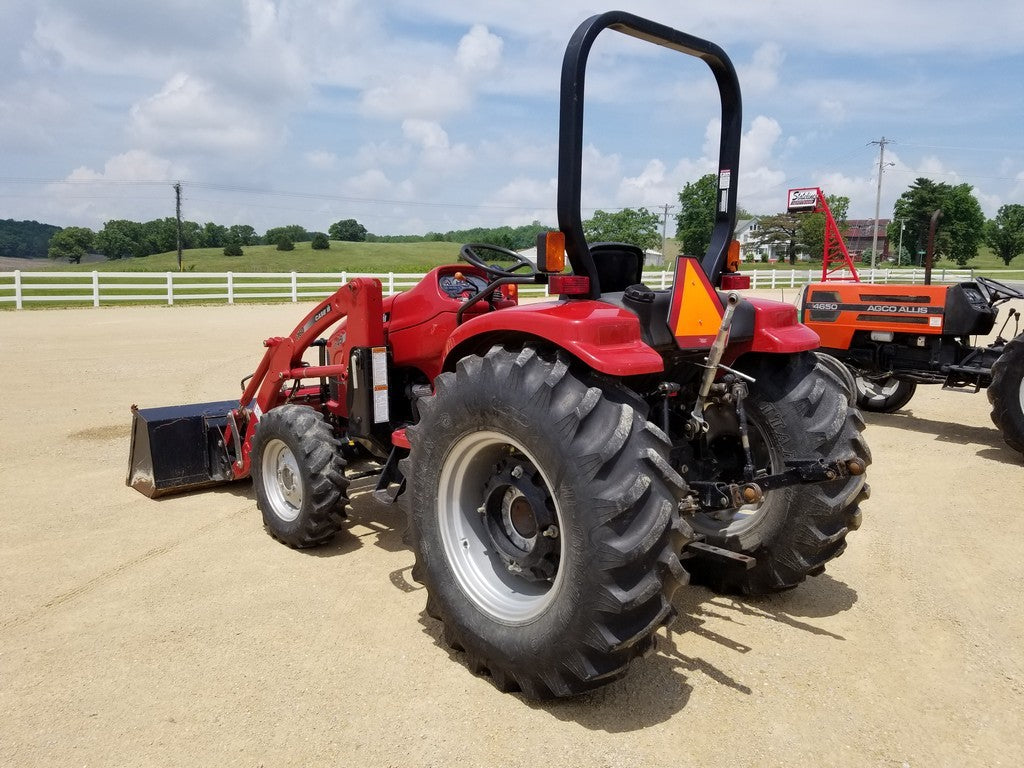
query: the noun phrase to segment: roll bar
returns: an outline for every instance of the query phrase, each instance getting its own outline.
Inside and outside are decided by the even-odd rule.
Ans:
[[[702,59],[708,64],[718,84],[722,110],[719,158],[719,186],[715,221],[709,247],[701,263],[712,285],[718,285],[735,227],[738,171],[742,118],[741,95],[734,66],[724,50],[712,43],[626,12],[611,11],[588,18],[577,29],[568,43],[563,60],[561,79],[557,210],[559,228],[566,236],[566,252],[575,274],[590,277],[591,299],[599,296],[597,271],[582,228],[581,201],[584,101],[584,89],[587,60],[594,41],[603,30],[609,29]]]

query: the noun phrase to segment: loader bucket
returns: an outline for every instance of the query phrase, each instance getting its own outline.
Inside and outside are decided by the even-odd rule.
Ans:
[[[238,407],[238,400],[141,409],[132,406],[133,422],[127,484],[150,498],[212,486],[231,481],[231,459],[222,438],[230,411]]]

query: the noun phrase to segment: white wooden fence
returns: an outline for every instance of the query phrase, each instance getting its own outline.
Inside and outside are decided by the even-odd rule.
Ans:
[[[386,296],[406,290],[422,278],[424,274],[388,273],[303,273],[97,272],[13,271],[0,274],[0,307],[12,304],[19,310],[30,304],[45,305],[90,304],[95,307],[121,302],[174,304],[178,302],[233,303],[244,301],[284,300],[293,302],[319,300],[332,294],[339,285],[355,277],[373,277],[381,280]],[[793,287],[820,280],[821,269],[749,270],[754,290]],[[861,281],[875,283],[921,283],[924,279],[924,269],[880,269],[859,271]],[[972,279],[973,270],[935,269],[932,278],[938,283]],[[643,279],[651,288],[666,288],[672,286],[673,272],[648,272]],[[520,286],[520,295],[540,297],[547,295],[545,286]],[[1001,280],[1024,280],[1024,270],[998,273]]]

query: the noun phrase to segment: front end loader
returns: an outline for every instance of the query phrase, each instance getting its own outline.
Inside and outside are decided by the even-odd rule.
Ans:
[[[535,698],[577,695],[617,679],[652,646],[654,633],[674,617],[673,592],[691,579],[724,591],[757,594],[792,588],[844,551],[847,533],[860,525],[869,455],[844,377],[818,360],[818,336],[798,322],[793,306],[750,298],[729,289],[740,146],[741,104],[737,75],[724,50],[709,42],[625,12],[608,12],[585,20],[567,44],[562,71],[557,207],[559,230],[539,236],[537,264],[495,245],[466,244],[461,263],[436,268],[407,292],[383,298],[379,282],[364,277],[345,284],[308,314],[288,336],[266,339],[267,351],[237,402],[185,407],[176,429],[163,409],[137,409],[129,483],[152,496],[250,476],[267,531],[293,548],[322,544],[343,528],[349,480],[375,473],[377,503],[401,501],[407,510],[414,577],[426,587],[426,613],[442,622],[445,642],[464,654],[471,671],[490,675],[497,687]],[[627,243],[587,243],[580,214],[584,78],[594,39],[610,29],[700,59],[708,65],[722,97],[719,188],[711,245],[705,255],[678,258],[673,289],[656,291],[643,283],[644,251]],[[520,285],[546,285],[551,301],[519,304]]]

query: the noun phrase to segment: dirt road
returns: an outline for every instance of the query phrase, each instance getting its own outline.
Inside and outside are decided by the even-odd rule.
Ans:
[[[767,599],[737,600],[692,587],[678,592],[679,619],[625,680],[581,699],[538,704],[500,693],[439,644],[439,625],[424,615],[424,594],[409,578],[412,555],[402,547],[399,512],[378,506],[357,487],[351,524],[332,546],[309,553],[290,551],[264,534],[248,484],[153,502],[125,486],[131,403],[150,406],[230,398],[262,352],[261,339],[293,328],[303,308],[272,306],[122,308],[0,313],[0,449],[6,463],[0,481],[0,766],[344,766],[894,766],[1018,766],[1024,761],[1024,468],[989,423],[987,398],[924,387],[903,412],[867,418],[873,495],[846,554],[799,589]]]

